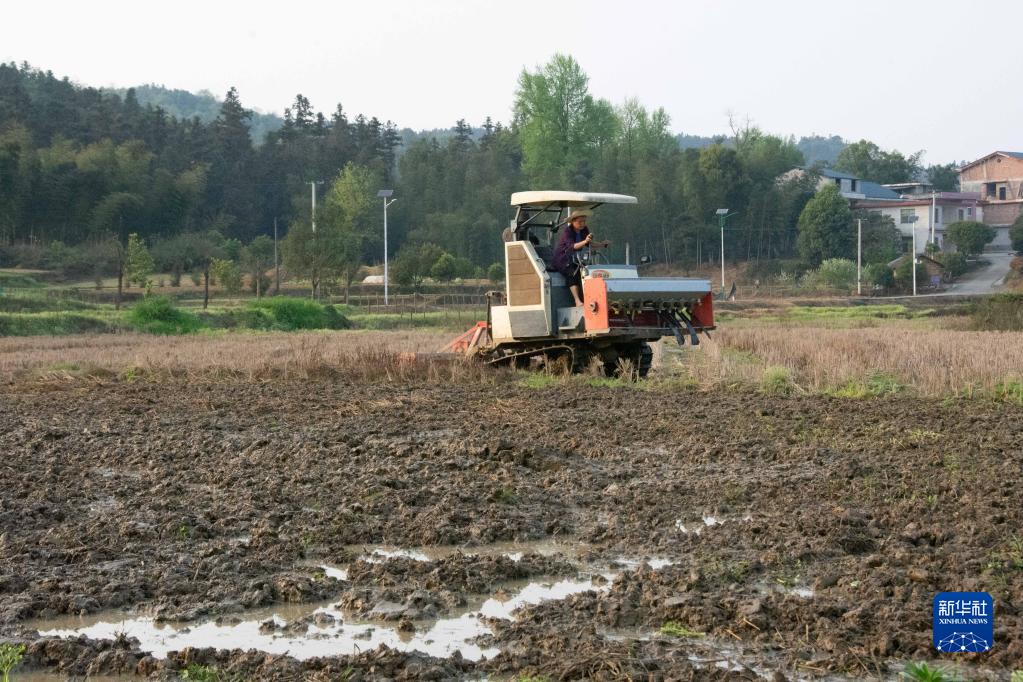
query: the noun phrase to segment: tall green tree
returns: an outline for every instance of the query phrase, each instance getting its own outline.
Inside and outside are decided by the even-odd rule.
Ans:
[[[956,247],[958,251],[967,256],[974,256],[980,254],[988,243],[994,240],[996,234],[994,228],[978,221],[960,221],[948,225],[945,230],[945,239]]]
[[[128,238],[127,247],[126,264],[125,268],[128,282],[135,282],[140,287],[146,286],[155,269],[155,263],[144,242],[137,234],[131,233]]]
[[[618,124],[612,106],[604,100],[597,100],[588,92],[588,78],[576,60],[569,55],[555,54],[549,62],[533,71],[523,70],[519,77],[514,106],[514,123],[519,132],[523,152],[525,173],[535,186],[558,187],[566,183],[577,189],[583,189],[591,168],[601,149],[612,141]]]
[[[326,197],[325,204],[326,211],[325,222],[330,233],[331,247],[334,251],[328,265],[331,274],[343,283],[345,298],[347,302],[352,283],[361,267],[382,249],[382,240],[378,236],[381,232],[378,222],[377,203],[375,197],[381,181],[377,174],[366,167],[350,163],[345,166],[332,185]]]
[[[906,156],[896,150],[888,151],[880,149],[875,143],[865,140],[861,140],[844,148],[839,154],[834,166],[838,170],[844,171],[863,179],[883,184],[914,181],[922,172],[920,160],[924,152],[920,151]]]
[[[935,190],[942,191],[959,191],[959,181],[958,164],[953,162],[948,164],[938,165],[931,165],[926,170],[928,181],[933,185]]]
[[[252,285],[257,298],[262,297],[264,290],[264,280],[266,280],[266,271],[273,265],[274,247],[273,239],[265,235],[259,235],[251,243],[243,249],[242,260],[252,279]]]
[[[1012,247],[1017,253],[1023,253],[1023,214],[1021,214],[1014,222],[1010,228],[1010,236]]]
[[[848,203],[841,195],[837,186],[830,184],[822,188],[806,205],[799,217],[797,246],[800,257],[810,265],[817,266],[825,259],[834,258],[855,258],[856,236],[852,221],[852,213]]]

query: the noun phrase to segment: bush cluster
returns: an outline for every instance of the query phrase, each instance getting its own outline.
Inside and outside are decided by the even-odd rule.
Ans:
[[[152,334],[165,335],[173,335],[193,333],[198,331],[206,326],[196,315],[176,308],[169,298],[161,296],[151,296],[143,299],[130,309],[127,315],[127,319],[130,325],[139,331]]]

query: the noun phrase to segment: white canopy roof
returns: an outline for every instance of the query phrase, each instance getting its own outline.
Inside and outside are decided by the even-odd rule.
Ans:
[[[511,195],[511,206],[558,204],[564,207],[584,206],[599,204],[638,204],[637,198],[633,196],[608,193],[598,193],[545,190],[518,192]]]

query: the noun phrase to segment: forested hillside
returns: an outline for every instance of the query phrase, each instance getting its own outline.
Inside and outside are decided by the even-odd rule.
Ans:
[[[212,123],[220,112],[222,101],[213,94],[205,90],[194,93],[185,90],[168,88],[154,84],[134,86],[135,97],[141,105],[161,108],[170,116],[185,120],[197,117],[202,123]],[[249,121],[251,138],[256,145],[261,144],[268,133],[278,130],[283,124],[283,119],[274,114],[253,111]],[[116,94],[123,99],[127,94],[127,88],[105,90]]]
[[[144,102],[135,89],[119,93],[80,86],[25,65],[0,65],[0,244],[9,245],[4,260],[25,263],[15,247],[60,242],[61,250],[103,242],[124,245],[133,233],[151,245],[176,243],[180,235],[214,235],[244,243],[271,232],[276,220],[282,234],[291,232],[284,252],[296,272],[308,271],[309,277],[351,280],[360,265],[377,263],[383,255],[377,189],[392,186],[399,201],[391,208],[390,253],[448,252],[465,272],[500,259],[499,231],[510,219],[509,194],[526,188],[557,188],[637,194],[639,207],[605,209],[593,227],[599,234],[661,262],[690,265],[715,258],[719,248],[715,209],[728,208],[733,214],[726,235],[727,257],[755,260],[795,256],[797,216],[814,192],[814,176],[779,184],[778,175],[813,158],[829,160],[842,140],[831,138],[796,139],[773,136],[747,124],[717,139],[674,135],[668,113],[631,99],[616,104],[590,95],[587,76],[571,57],[559,55],[539,69],[523,71],[517,83],[508,83],[514,114],[510,123],[458,121],[452,130],[421,135],[374,116],[348,114],[339,103],[320,110],[300,93],[284,113],[280,128],[267,133],[261,145],[252,142],[253,116],[232,88],[215,113],[186,108],[185,102],[197,103],[170,90]],[[317,181],[319,234],[314,239],[309,229],[311,183]],[[870,172],[875,146],[864,156],[848,157]],[[918,155],[899,168],[919,173]]]

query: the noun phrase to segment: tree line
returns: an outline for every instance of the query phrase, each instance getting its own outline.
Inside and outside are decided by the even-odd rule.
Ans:
[[[133,90],[120,94],[80,86],[25,65],[0,63],[0,258],[20,264],[52,265],[58,261],[76,275],[92,268],[114,273],[132,234],[150,246],[157,267],[177,277],[198,271],[208,278],[214,261],[228,261],[243,271],[260,272],[275,223],[284,237],[280,250],[289,274],[308,280],[315,290],[327,281],[350,287],[364,266],[382,259],[380,187],[394,188],[398,202],[390,208],[389,245],[400,281],[415,284],[424,277],[477,276],[501,260],[500,232],[512,215],[508,202],[513,191],[544,188],[619,192],[638,196],[638,207],[603,207],[593,229],[613,241],[620,257],[627,241],[635,254],[685,268],[718,258],[720,233],[713,213],[721,207],[732,211],[725,237],[726,259],[756,261],[801,258],[799,216],[816,192],[817,178],[812,172],[782,183],[778,176],[807,162],[794,138],[771,135],[749,123],[732,122],[730,135],[701,146],[683,147],[664,108],[649,109],[634,98],[615,104],[590,94],[587,75],[571,56],[557,54],[547,64],[521,72],[514,91],[512,120],[506,125],[487,119],[476,129],[461,119],[448,134],[418,137],[399,150],[402,138],[396,124],[360,114],[351,119],[339,103],[328,115],[299,93],[284,114],[282,125],[256,146],[251,138],[252,114],[231,88],[213,121],[170,116],[158,106],[140,104]],[[862,141],[843,147],[833,165],[878,183],[929,177],[944,188],[954,181],[953,165],[923,169],[920,153],[905,155]],[[319,193],[314,233],[310,194]]]

